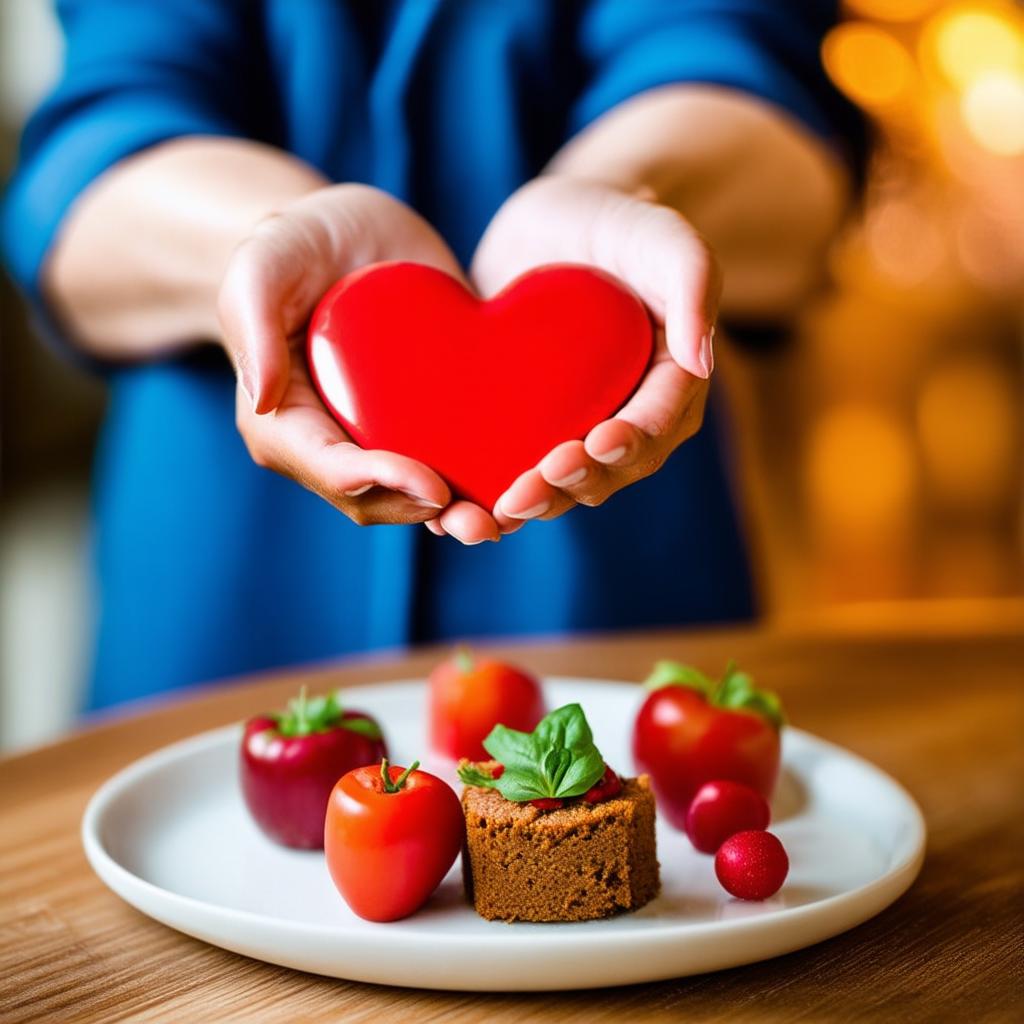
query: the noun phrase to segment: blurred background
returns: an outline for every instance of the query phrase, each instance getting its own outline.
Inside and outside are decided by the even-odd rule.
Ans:
[[[998,616],[1024,599],[1024,11],[1008,0],[846,0],[845,19],[822,44],[822,59],[832,80],[867,114],[877,137],[860,203],[829,257],[830,286],[806,307],[791,344],[755,359],[725,351],[718,381],[737,421],[738,468],[766,618],[783,625],[862,623],[881,627],[906,614],[931,623]],[[89,572],[89,466],[104,403],[102,383],[56,359],[37,341],[10,283],[0,277],[0,748],[42,741],[72,722],[87,671],[94,604]],[[0,4],[0,180],[12,169],[22,121],[60,69],[60,40],[48,0],[3,0]]]

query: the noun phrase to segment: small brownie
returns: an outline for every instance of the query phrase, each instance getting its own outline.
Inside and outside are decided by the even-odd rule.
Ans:
[[[646,776],[624,780],[621,794],[594,805],[580,800],[556,810],[543,811],[527,803],[510,802],[494,789],[466,786],[461,799],[466,819],[466,842],[463,855],[463,871],[467,895],[483,918],[509,921],[562,922],[590,920],[640,908],[657,895],[660,886],[655,837],[655,803]]]

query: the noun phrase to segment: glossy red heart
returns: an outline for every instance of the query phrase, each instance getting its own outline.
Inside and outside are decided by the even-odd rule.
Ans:
[[[326,293],[310,320],[307,355],[312,377],[325,404],[361,447],[391,450],[425,462],[447,480],[454,491],[489,509],[519,474],[535,465],[560,442],[583,438],[591,428],[620,409],[637,385],[653,353],[653,330],[645,307],[631,291],[604,272],[576,265],[551,265],[524,274],[491,300],[483,301],[446,273],[420,264],[398,262],[373,265],[347,275]]]

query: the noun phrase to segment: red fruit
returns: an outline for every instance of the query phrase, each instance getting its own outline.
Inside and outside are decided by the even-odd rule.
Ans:
[[[560,798],[538,798],[528,801],[531,805],[540,810],[555,810],[564,807],[564,800]]]
[[[638,771],[648,774],[662,815],[676,828],[685,831],[687,810],[698,789],[707,781],[727,779],[747,785],[770,799],[778,775],[781,754],[780,731],[783,713],[775,695],[757,689],[748,675],[730,665],[720,680],[712,680],[697,670],[672,662],[659,662],[646,684],[652,691],[639,710],[633,731],[633,756]]]
[[[594,805],[618,795],[622,790],[621,778],[606,764],[604,773],[600,780],[583,794],[583,800]]]
[[[770,807],[762,795],[748,786],[726,780],[716,780],[704,784],[697,792],[688,810],[686,818],[686,831],[694,847],[702,853],[714,854],[728,838],[739,832],[750,830],[765,830],[770,822]]]
[[[737,898],[750,901],[761,901],[769,898],[779,891],[788,874],[789,862],[785,849],[777,837],[768,831],[748,830],[733,835],[722,844],[715,857],[715,871],[719,881],[728,893]]]
[[[400,919],[416,911],[432,894],[457,858],[464,836],[464,817],[458,797],[443,780],[417,769],[418,761],[405,770],[384,761],[381,765],[357,768],[341,777],[331,793],[323,829],[327,867],[336,888],[355,913],[364,919],[382,922]]]
[[[432,671],[429,680],[429,712],[431,744],[436,751],[455,760],[484,761],[490,756],[483,747],[483,742],[497,723],[518,731],[531,732],[546,713],[541,688],[536,679],[512,666],[489,659],[477,659],[464,649]]]
[[[255,822],[270,839],[287,846],[305,849],[322,849],[324,819],[331,791],[339,778],[353,768],[379,762],[388,752],[378,722],[364,713],[343,708],[337,694],[307,699],[304,690],[281,714],[257,716],[246,723],[240,750],[240,779],[244,800]]]

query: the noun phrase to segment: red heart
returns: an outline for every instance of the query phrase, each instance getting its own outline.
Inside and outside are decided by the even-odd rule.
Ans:
[[[526,273],[489,301],[482,301],[454,278],[432,267],[406,262],[374,264],[345,276],[326,293],[313,315],[308,332],[308,361],[314,383],[328,408],[361,447],[391,450],[418,459],[441,474],[455,491],[489,509],[514,480],[561,442],[579,438],[620,408],[637,385],[649,361],[654,341],[647,310],[634,294],[607,274],[581,265],[553,265]]]

